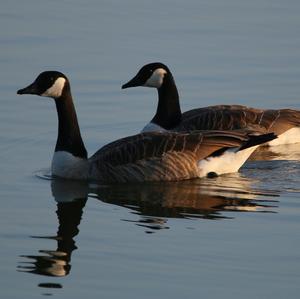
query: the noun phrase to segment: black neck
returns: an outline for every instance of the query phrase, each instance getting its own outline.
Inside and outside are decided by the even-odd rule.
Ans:
[[[182,113],[181,112],[179,101],[179,97],[176,85],[172,75],[169,73],[165,75],[164,80],[162,86],[158,90],[158,105],[157,110],[152,122],[160,126],[165,129],[172,129],[177,126],[180,122]]]
[[[69,84],[66,83],[62,96],[59,98],[55,99],[56,106],[58,117],[58,136],[55,151],[65,151],[70,153],[77,157],[83,158],[87,158],[87,152],[84,145],[81,135],[79,127],[75,109],[72,98],[70,90]]]

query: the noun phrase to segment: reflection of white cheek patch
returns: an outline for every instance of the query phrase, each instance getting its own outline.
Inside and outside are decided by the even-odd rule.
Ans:
[[[41,96],[52,97],[57,98],[61,96],[66,80],[66,79],[61,77],[57,79],[56,80],[53,85],[44,92]]]
[[[144,86],[149,87],[151,87],[160,88],[163,82],[164,75],[168,72],[162,68],[159,68],[155,70],[149,79],[145,82]]]

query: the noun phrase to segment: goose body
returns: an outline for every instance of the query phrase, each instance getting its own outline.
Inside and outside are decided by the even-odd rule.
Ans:
[[[51,167],[53,176],[70,179],[93,180],[108,183],[158,181],[169,181],[189,179],[205,176],[210,173],[219,174],[238,171],[257,146],[276,138],[275,134],[268,134],[253,136],[245,132],[205,131],[196,131],[191,133],[163,132],[147,132],[117,140],[103,147],[89,158],[82,139],[72,98],[69,80],[64,74],[54,71],[48,71],[40,74],[33,83],[17,92],[19,94],[33,94],[53,98],[55,102],[58,116],[58,135]]]
[[[122,86],[122,89],[132,87],[141,86],[158,88],[158,104],[156,113],[150,123],[146,125],[142,131],[156,131],[170,130],[180,132],[190,130],[235,130],[240,129],[265,133],[274,133],[279,137],[267,144],[271,146],[275,145],[296,143],[300,142],[300,111],[289,109],[280,109],[276,110],[268,109],[258,109],[250,107],[238,105],[218,105],[195,109],[182,113],[180,107],[178,91],[172,74],[168,67],[161,63],[150,63],[141,68],[134,78]]]

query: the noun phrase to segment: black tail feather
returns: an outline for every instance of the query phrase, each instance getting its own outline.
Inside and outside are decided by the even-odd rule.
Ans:
[[[243,150],[247,148],[262,144],[273,140],[277,138],[277,135],[273,133],[267,133],[269,134],[257,135],[249,135],[249,139],[241,146],[239,150]]]

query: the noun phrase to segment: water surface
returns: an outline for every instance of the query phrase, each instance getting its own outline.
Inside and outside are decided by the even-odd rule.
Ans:
[[[0,287],[1,298],[39,298],[50,295],[59,298],[200,298],[298,298],[300,289],[300,205],[299,196],[300,169],[298,145],[260,150],[238,173],[217,178],[176,183],[111,186],[45,179],[55,144],[57,131],[57,122],[53,101],[32,96],[18,97],[15,91],[27,85],[43,70],[55,69],[66,73],[71,80],[72,90],[84,139],[90,154],[109,141],[138,132],[154,116],[156,101],[156,90],[141,88],[122,91],[120,86],[129,80],[143,64],[154,61],[163,61],[172,69],[180,92],[182,111],[201,106],[224,103],[236,103],[259,107],[287,107],[299,109],[300,47],[299,25],[300,3],[296,1],[239,1],[235,0],[142,2],[134,0],[126,1],[27,1],[23,3],[13,0],[3,2],[0,14],[1,69],[0,76],[0,159],[1,163],[0,186],[2,204],[0,222]]]

